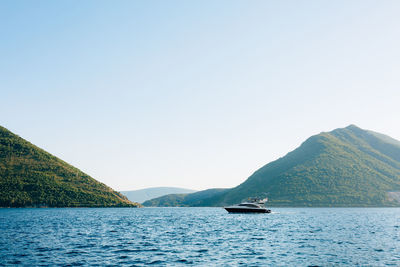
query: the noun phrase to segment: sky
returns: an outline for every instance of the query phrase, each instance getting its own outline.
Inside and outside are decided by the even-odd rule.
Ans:
[[[193,1],[154,0],[140,1],[62,0],[58,1],[2,0],[0,4],[0,125],[87,173],[94,178],[118,190],[132,190],[158,186],[170,186],[197,189],[233,187],[243,182],[258,168],[285,155],[313,135],[354,124],[362,128],[384,133],[400,141],[400,2],[396,0],[280,1],[211,0]]]

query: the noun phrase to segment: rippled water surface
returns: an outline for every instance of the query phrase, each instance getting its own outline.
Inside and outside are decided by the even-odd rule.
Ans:
[[[18,264],[31,265],[142,265],[152,264],[157,265],[233,265],[259,266],[300,265],[368,265],[372,266],[389,265],[400,266],[400,209],[396,208],[274,208],[272,214],[229,214],[221,208],[153,208],[133,209],[127,208],[101,209],[77,208],[75,209],[0,209],[0,265]]]

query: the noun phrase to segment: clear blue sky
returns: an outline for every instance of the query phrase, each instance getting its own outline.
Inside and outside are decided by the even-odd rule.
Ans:
[[[0,8],[0,124],[33,143],[79,168],[98,180],[118,190],[137,189],[154,186],[175,186],[196,189],[237,186],[260,167],[296,148],[309,136],[353,124],[387,134],[400,140],[400,1],[377,0],[341,1],[221,1],[76,1],[27,1],[1,0]]]

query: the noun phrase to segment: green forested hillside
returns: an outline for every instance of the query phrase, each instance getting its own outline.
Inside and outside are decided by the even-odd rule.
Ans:
[[[100,207],[123,206],[137,206],[137,203],[132,203],[124,196],[92,178],[79,170],[28,142],[4,128],[0,126],[0,207],[24,207],[31,206],[36,207],[40,206],[59,207]]]
[[[282,206],[399,206],[399,202],[388,196],[388,192],[395,192],[400,191],[400,142],[384,135],[360,129],[354,125],[350,126],[310,137],[300,147],[283,157],[260,168],[243,183],[218,195],[213,195],[198,201],[195,206],[219,206],[237,203],[248,197],[254,196],[269,195],[269,205]],[[188,203],[183,201],[182,206]]]
[[[209,189],[189,194],[170,194],[160,197],[149,200],[143,203],[144,206],[167,206],[171,207],[182,206],[207,206],[215,204],[207,201],[213,199],[210,197],[215,197],[220,195],[224,193],[227,189]]]

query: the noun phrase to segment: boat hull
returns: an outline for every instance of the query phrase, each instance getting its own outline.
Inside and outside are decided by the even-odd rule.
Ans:
[[[262,208],[253,208],[255,209],[249,208],[239,208],[235,207],[229,208],[231,207],[225,207],[225,211],[226,210],[230,213],[271,213],[271,210],[266,209]]]

